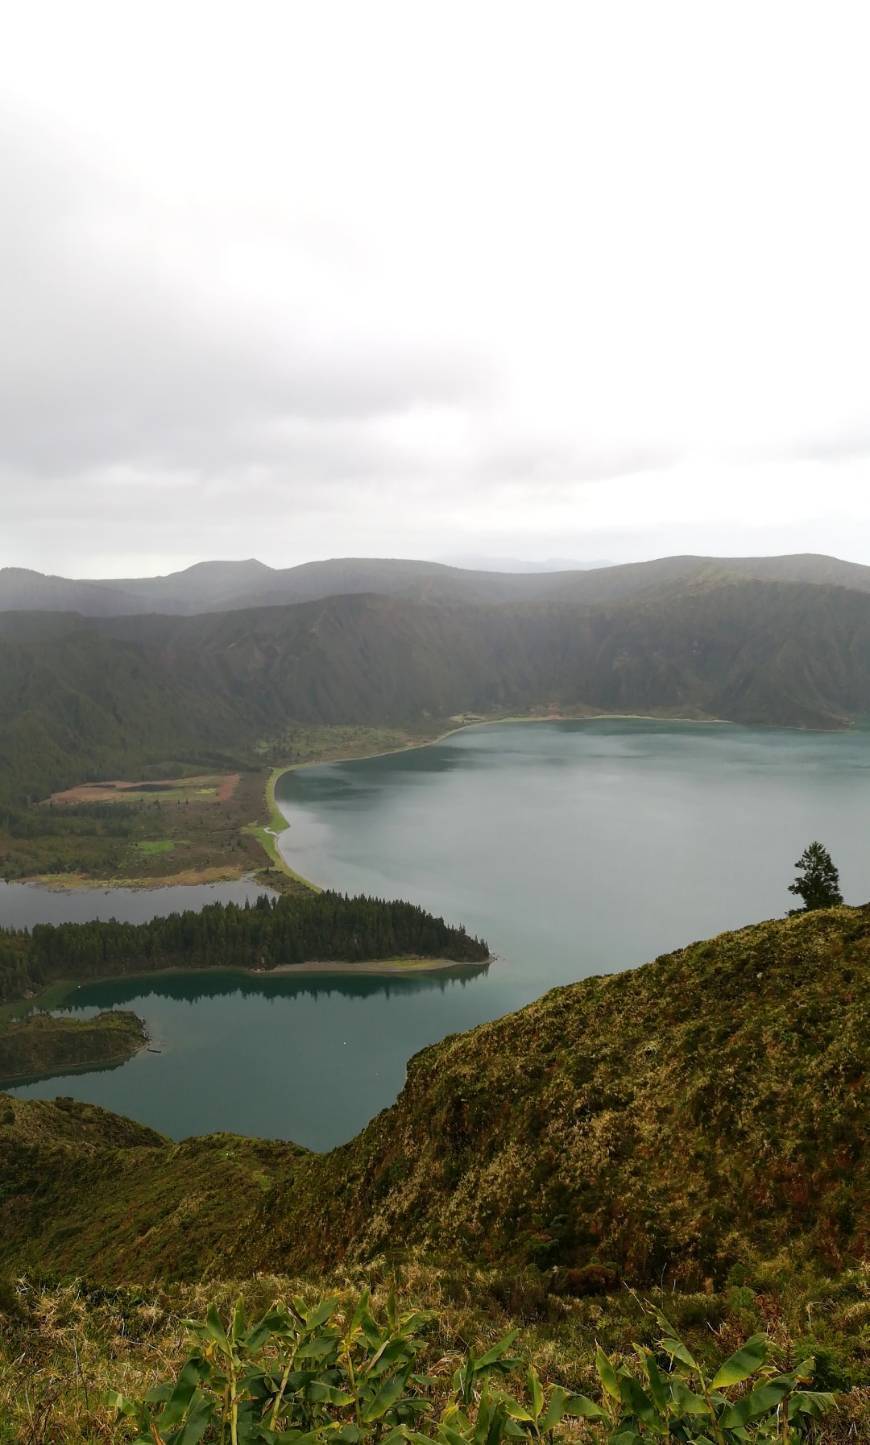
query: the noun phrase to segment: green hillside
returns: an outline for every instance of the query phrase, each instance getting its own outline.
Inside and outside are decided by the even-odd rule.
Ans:
[[[533,1361],[542,1379],[600,1396],[596,1345],[623,1370],[637,1371],[636,1343],[652,1351],[661,1328],[644,1299],[661,1306],[707,1369],[760,1331],[778,1369],[800,1369],[810,1389],[840,1392],[812,1439],[845,1445],[867,1437],[867,1304],[860,1262],[866,1242],[866,1067],[870,907],[833,909],[755,926],[689,947],[636,970],[562,987],[520,1012],[429,1048],[412,1060],[400,1099],[346,1146],[319,1156],[287,1143],[220,1134],[175,1144],[141,1125],[71,1099],[26,1102],[0,1095],[0,1407],[7,1440],[112,1441],[132,1438],[110,1405],[110,1388],[140,1398],[157,1382],[178,1377],[186,1356],[184,1317],[204,1318],[211,1300],[228,1316],[237,1301],[255,1318],[279,1299],[306,1311],[327,1292],[347,1322],[363,1287],[380,1318],[394,1309],[389,1293],[436,1312],[425,1347],[420,1389],[438,1409],[469,1348],[479,1356],[510,1329],[521,1329],[518,1352]],[[558,1438],[604,1441],[595,1420]],[[529,1380],[514,1369],[511,1390],[522,1397]]]
[[[0,612],[0,796],[18,802],[91,777],[123,776],[149,765],[246,766],[287,760],[289,733],[298,726],[388,726],[432,733],[456,714],[500,715],[551,710],[641,712],[806,727],[841,727],[870,713],[870,594],[860,590],[797,582],[693,576],[675,583],[671,575],[638,597],[605,604],[557,600],[495,606],[430,604],[365,594],[288,606],[180,617],[142,616],[108,619],[46,613]]]
[[[755,926],[670,955],[637,970],[582,981],[555,991],[520,1012],[429,1048],[412,1060],[400,1099],[350,1143],[322,1157],[286,1145],[219,1136],[172,1145],[85,1105],[9,1102],[0,1139],[1,1265],[86,1275],[110,1284],[129,1278],[189,1278],[270,1268],[279,1257],[317,1269],[410,1246],[520,1267],[599,1270],[641,1286],[666,1278],[687,1289],[724,1277],[736,1263],[788,1254],[795,1264],[815,1263],[832,1272],[860,1252],[862,1224],[857,1202],[864,1176],[862,1085],[866,1060],[870,907],[819,912]]]

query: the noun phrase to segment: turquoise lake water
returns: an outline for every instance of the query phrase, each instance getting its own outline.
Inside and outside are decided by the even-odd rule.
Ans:
[[[280,842],[290,866],[314,881],[346,890],[409,898],[486,936],[497,958],[483,970],[399,978],[316,974],[258,980],[224,973],[175,975],[82,987],[70,999],[77,1009],[127,1005],[143,1016],[161,1053],[141,1055],[119,1068],[20,1086],[20,1096],[74,1095],[131,1115],[176,1137],[218,1129],[287,1138],[321,1149],[348,1138],[400,1091],[408,1057],[426,1044],[522,1005],[552,987],[599,972],[633,966],[684,943],[787,911],[795,858],[817,836],[832,850],[848,902],[870,898],[870,735],[803,733],[707,725],[601,720],[583,723],[507,724],[463,730],[437,745],[375,759],[300,769],[281,778],[277,797],[290,825]]]

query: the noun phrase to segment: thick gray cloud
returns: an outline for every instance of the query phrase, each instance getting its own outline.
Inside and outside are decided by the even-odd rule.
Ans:
[[[473,359],[430,346],[425,336],[413,344],[384,336],[317,335],[316,318],[243,313],[231,304],[222,308],[220,294],[191,294],[185,277],[173,274],[148,228],[119,247],[111,243],[112,216],[136,211],[135,197],[118,184],[95,175],[60,143],[48,159],[29,133],[9,124],[0,133],[0,182],[5,217],[0,238],[0,282],[8,342],[0,351],[0,428],[3,467],[22,476],[69,477],[100,466],[146,466],[170,472],[189,465],[199,472],[291,461],[295,472],[335,475],[345,459],[351,475],[359,469],[360,452],[377,461],[362,429],[369,418],[419,407],[462,405],[485,392],[485,372]]]
[[[365,7],[329,0],[317,7],[153,4],[145,18],[97,0],[74,7],[38,0],[8,23],[0,65],[0,501],[0,562],[82,574],[162,571],[207,556],[259,556],[276,565],[337,553],[631,557],[674,551],[832,550],[870,561],[870,285],[866,268],[870,223],[859,177],[870,109],[861,63],[870,29],[861,8],[816,15],[792,4],[715,11],[688,3],[604,5],[444,4],[436,11],[373,0]]]

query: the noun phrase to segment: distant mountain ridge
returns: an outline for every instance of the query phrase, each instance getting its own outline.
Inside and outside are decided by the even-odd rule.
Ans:
[[[425,602],[499,605],[543,601],[571,601],[590,605],[607,604],[665,586],[706,587],[729,578],[802,583],[870,592],[870,568],[816,553],[754,558],[668,557],[647,562],[556,572],[511,572],[476,571],[439,563],[401,559],[345,558],[311,562],[276,570],[256,560],[204,562],[162,578],[71,580],[18,568],[0,568],[0,611],[62,611],[97,617],[151,614],[188,615],[317,601],[330,596],[371,593]]]
[[[843,728],[870,717],[870,590],[828,584],[759,579],[671,558],[611,579],[612,596],[590,600],[570,593],[518,602],[474,603],[373,593],[340,594],[301,603],[177,616],[163,614],[93,617],[44,611],[0,611],[0,798],[32,799],[88,778],[129,775],[130,769],[179,760],[210,767],[228,761],[244,766],[288,761],[287,738],[294,726],[389,726],[432,736],[458,716],[640,714],[813,728]]]

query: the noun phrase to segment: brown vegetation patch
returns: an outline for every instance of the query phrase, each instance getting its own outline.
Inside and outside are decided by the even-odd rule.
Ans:
[[[212,803],[225,803],[233,796],[240,780],[240,773],[206,774],[187,777],[137,781],[116,779],[85,783],[52,794],[47,801],[51,804],[72,806],[81,804],[177,801]]]

